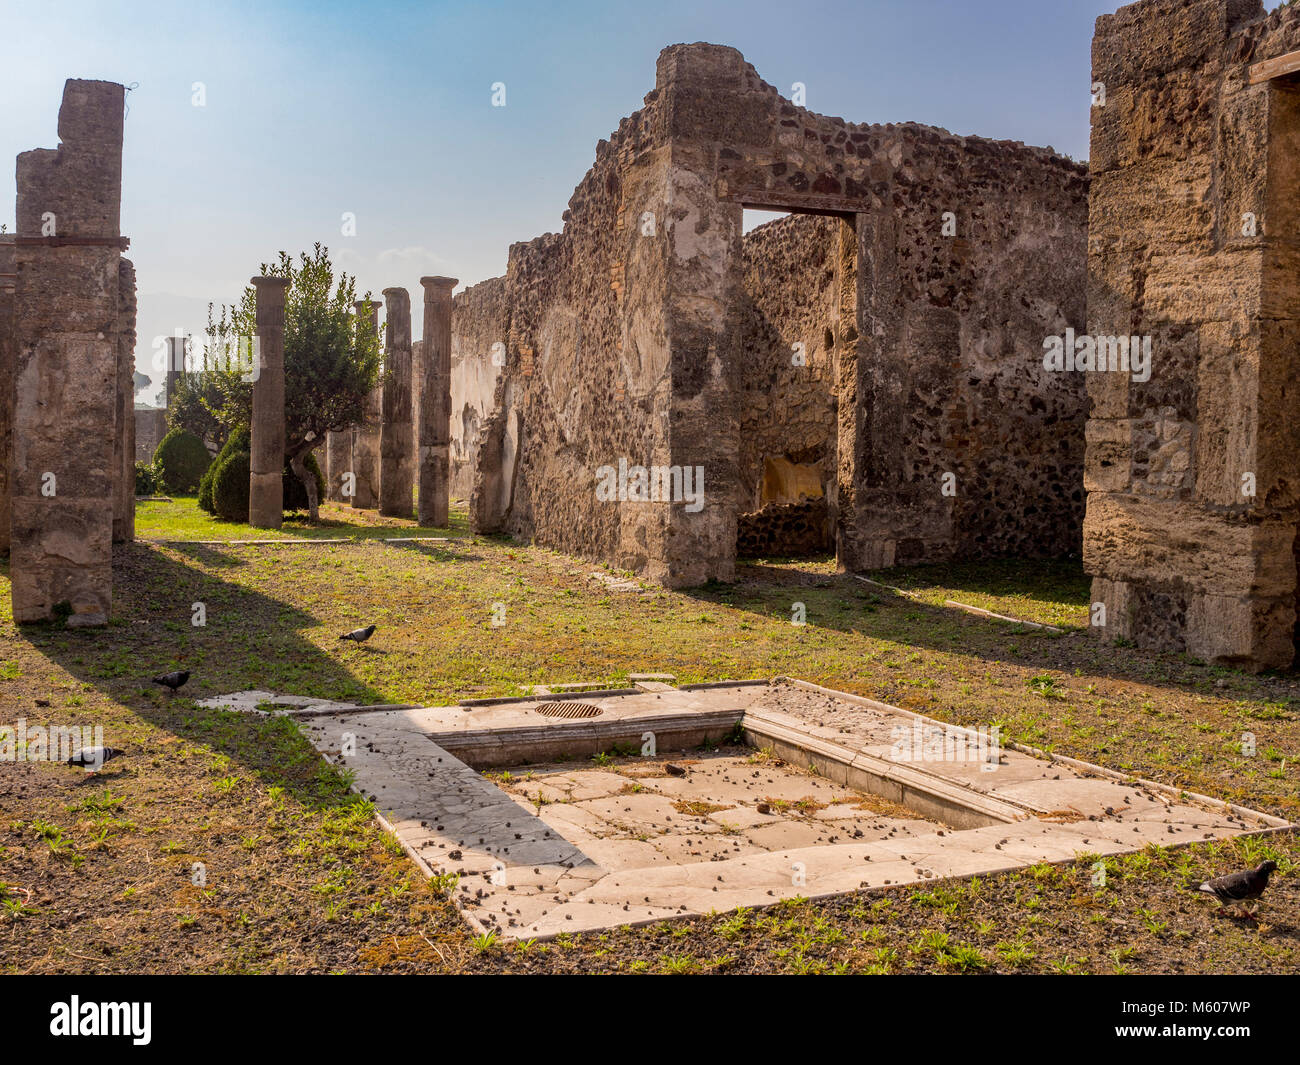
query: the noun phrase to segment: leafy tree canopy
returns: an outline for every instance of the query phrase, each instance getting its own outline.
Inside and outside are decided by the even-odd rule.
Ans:
[[[345,430],[364,421],[367,396],[379,383],[382,354],[379,334],[357,325],[371,320],[371,296],[367,293],[359,317],[353,313],[356,296],[355,278],[343,271],[336,277],[327,249],[317,242],[312,253],[301,253],[296,260],[282,251],[276,264],[261,263],[259,275],[287,277],[284,330],[286,459],[307,487],[313,519],[317,516],[315,483],[302,464],[303,457],[319,445],[327,432]],[[250,284],[235,305],[221,306],[218,318],[209,307],[208,351],[202,376],[203,406],[223,428],[223,438],[238,426],[251,423],[253,389],[245,339],[256,335],[256,291]],[[229,357],[238,350],[245,353],[241,360]]]

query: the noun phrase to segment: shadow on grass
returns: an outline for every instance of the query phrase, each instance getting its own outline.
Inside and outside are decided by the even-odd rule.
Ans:
[[[428,542],[394,542],[386,545],[387,547],[420,555],[432,562],[460,563],[486,561],[482,555],[469,551],[451,548]]]
[[[1269,681],[1292,683],[1299,674],[1295,671],[1254,675],[1232,668],[1211,666],[1184,654],[1145,651],[1100,639],[1085,628],[1052,622],[1066,631],[1060,634],[980,616],[869,585],[849,574],[809,572],[806,558],[739,561],[734,584],[711,584],[682,592],[700,601],[746,610],[769,618],[780,615],[790,617],[794,602],[803,602],[808,627],[855,633],[901,645],[972,656],[1038,670],[1076,671],[1146,684],[1159,684],[1201,694],[1214,691],[1215,680],[1229,678],[1234,690],[1219,697],[1259,702],[1276,702],[1278,693],[1267,690]],[[919,594],[933,588],[1001,599],[1011,596],[1088,608],[1090,586],[1078,559],[1050,561],[1009,560],[902,568],[860,575]],[[991,609],[1015,611],[1006,605]]]
[[[37,653],[157,727],[182,739],[211,746],[268,786],[278,786],[313,810],[358,802],[347,790],[347,776],[321,758],[290,719],[199,708],[194,701],[219,694],[254,689],[364,703],[383,702],[380,694],[359,681],[340,658],[319,648],[302,635],[304,629],[317,627],[318,619],[304,610],[198,569],[153,546],[137,543],[114,551],[114,617],[107,629],[71,630],[51,624],[23,625],[19,631]],[[192,676],[182,694],[173,695],[152,683],[151,677],[175,669],[188,669]],[[206,624],[194,626],[195,604],[203,604]]]
[[[137,536],[141,541],[165,543],[170,546],[191,541],[268,540],[294,541],[339,538],[366,540],[394,537],[463,538],[471,536],[467,509],[463,506],[453,506],[448,527],[425,527],[417,525],[412,519],[383,518],[373,509],[352,509],[341,504],[324,503],[318,520],[312,522],[304,512],[286,512],[281,530],[263,530],[213,517],[200,509],[195,497],[175,496],[167,503],[137,503]]]

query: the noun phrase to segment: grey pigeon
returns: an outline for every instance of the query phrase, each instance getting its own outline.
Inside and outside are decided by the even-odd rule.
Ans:
[[[67,759],[65,765],[83,768],[89,773],[94,773],[108,761],[125,753],[123,750],[111,747],[92,747],[84,748]]]
[[[1276,870],[1276,863],[1267,859],[1255,868],[1233,873],[1210,879],[1199,885],[1197,890],[1214,896],[1223,904],[1248,902],[1260,898],[1267,887],[1270,874]]]
[[[180,670],[171,672],[152,678],[154,683],[167,687],[174,693],[177,689],[185,684],[190,679],[190,675],[189,671]]]
[[[339,636],[339,640],[351,640],[357,643],[362,643],[369,639],[376,629],[376,625],[372,624],[371,625],[357,629]]]

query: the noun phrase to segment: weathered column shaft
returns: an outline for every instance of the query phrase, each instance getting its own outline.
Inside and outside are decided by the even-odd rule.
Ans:
[[[137,308],[135,270],[130,260],[120,259],[119,267],[118,315],[114,334],[117,351],[117,429],[114,438],[117,479],[114,502],[113,539],[114,543],[134,541],[135,525],[135,446],[134,379]]]
[[[420,282],[424,288],[422,380],[420,402],[420,422],[418,442],[418,472],[419,478],[418,521],[421,526],[447,526],[449,522],[449,502],[450,480],[449,457],[451,401],[451,327],[452,293],[458,279],[444,277],[423,277]]]
[[[382,395],[380,444],[379,512],[386,516],[411,518],[413,513],[413,470],[411,460],[413,429],[411,413],[411,380],[412,358],[410,298],[405,288],[388,288],[383,291],[387,309],[385,344],[385,372]]]
[[[351,470],[351,430],[327,433],[326,455],[327,499],[338,502],[350,502],[342,493],[344,475]]]
[[[16,353],[14,313],[16,276],[15,272],[13,237],[0,237],[0,554],[8,554],[10,545],[10,475],[12,439],[14,365]]]
[[[11,576],[14,620],[21,622],[44,620],[69,610],[68,625],[106,625],[111,605],[114,496],[120,474],[116,459],[118,396],[118,351],[114,336],[119,312],[120,209],[124,87],[110,82],[68,80],[59,114],[59,149],[24,152],[18,157],[15,310],[16,348],[13,391]]]
[[[374,509],[378,503],[379,480],[380,412],[382,401],[381,387],[377,386],[367,397],[363,422],[352,430],[352,471],[354,475],[354,494],[350,500],[355,509]],[[357,330],[368,329],[373,336],[378,334],[378,311],[383,302],[371,300],[369,314],[365,314],[366,302],[356,302]]]
[[[418,483],[419,455],[418,449],[419,437],[419,427],[421,423],[421,395],[425,373],[423,367],[423,340],[412,342],[411,375],[411,451],[409,461],[413,479],[413,486]]]
[[[250,486],[249,523],[256,528],[281,528],[283,516],[283,478],[285,438],[284,313],[287,278],[255,277],[252,282],[256,290],[256,320],[258,340],[259,371],[253,387],[253,405],[250,432]]]
[[[164,406],[170,410],[175,401],[180,380],[184,372],[185,362],[186,337],[171,336],[167,338],[167,364],[165,376],[164,397]]]

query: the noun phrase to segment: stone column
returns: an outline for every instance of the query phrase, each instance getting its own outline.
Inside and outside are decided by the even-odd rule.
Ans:
[[[118,313],[114,335],[117,352],[117,431],[114,436],[116,476],[116,489],[114,494],[113,543],[134,541],[135,523],[135,443],[134,382],[137,302],[136,293],[136,277],[133,263],[122,258],[119,262]]]
[[[61,147],[24,152],[18,156],[15,312],[16,346],[13,421],[11,566],[13,614],[18,623],[50,619],[67,612],[68,626],[106,625],[112,600],[112,542],[116,464],[118,352],[114,337],[119,311],[119,258],[127,243],[120,235],[120,214],[124,87],[110,82],[68,80],[57,123]]]
[[[351,470],[351,429],[338,432],[327,433],[326,457],[327,499],[337,502],[351,502],[342,495],[343,475]]]
[[[249,523],[256,528],[281,528],[283,513],[283,478],[285,438],[285,393],[283,340],[285,295],[289,280],[275,277],[253,277],[252,282],[256,290],[256,322],[259,341],[259,372],[253,386],[253,405],[250,432],[250,488]]]
[[[409,461],[414,485],[418,479],[419,458],[418,447],[419,427],[421,423],[420,406],[422,386],[425,374],[423,367],[423,340],[412,342],[411,412],[412,416],[411,449]]]
[[[355,481],[351,505],[357,509],[373,509],[378,505],[379,473],[379,431],[381,400],[381,389],[378,385],[367,397],[363,422],[352,429],[352,451],[351,466]],[[378,311],[383,302],[371,300],[369,316],[363,318],[366,305],[364,301],[356,302],[357,330],[367,329],[373,334],[378,334]]]
[[[184,372],[186,347],[188,342],[188,337],[171,336],[167,338],[167,363],[165,379],[164,402],[164,407],[170,409],[175,399],[180,380]]]
[[[449,458],[451,400],[451,329],[452,291],[459,280],[446,277],[423,277],[420,282],[424,288],[422,370],[420,420],[418,439],[418,521],[421,526],[447,526],[449,522],[449,499],[450,481]]]
[[[10,545],[10,471],[12,440],[13,392],[15,352],[14,322],[13,318],[16,281],[12,235],[0,236],[0,554],[8,554]]]
[[[387,308],[385,343],[385,374],[382,389],[380,453],[379,510],[381,515],[411,519],[413,512],[413,473],[411,459],[413,428],[411,413],[411,379],[412,357],[410,299],[405,288],[388,288],[383,291]]]

